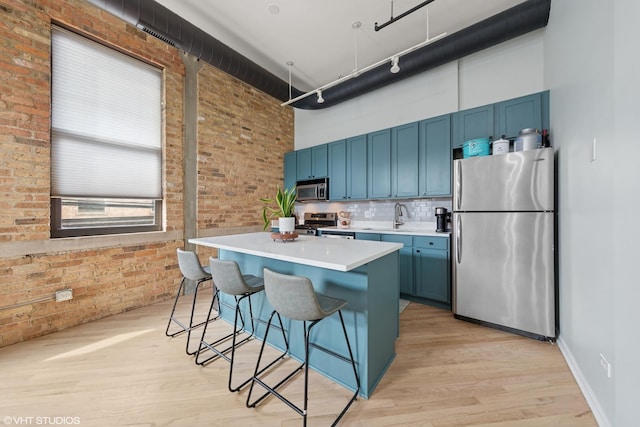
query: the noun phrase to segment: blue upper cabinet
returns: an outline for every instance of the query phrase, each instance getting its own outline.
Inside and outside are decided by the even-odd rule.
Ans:
[[[297,180],[303,180],[311,178],[311,148],[305,148],[297,151],[296,166],[296,174]]]
[[[367,135],[368,165],[368,194],[369,198],[388,198],[392,196],[391,191],[391,133],[389,128],[381,131],[371,133]]]
[[[419,122],[415,122],[404,125],[395,127],[391,129],[391,174],[392,196],[395,198],[410,197],[415,197],[419,195],[418,181],[419,167]]]
[[[461,111],[454,114],[453,139],[453,148],[461,148],[464,142],[470,140],[480,138],[488,138],[494,136],[494,104]]]
[[[297,176],[297,153],[294,151],[285,153],[284,158],[284,186],[286,189],[290,189],[296,186]]]
[[[451,137],[451,115],[447,114],[442,116],[426,120],[420,122],[420,150],[419,159],[420,163],[419,174],[419,195],[423,197],[451,196],[451,168],[452,160]]]
[[[312,178],[320,178],[328,176],[328,144],[322,144],[322,145],[311,147],[312,153],[311,159],[312,161]]]
[[[543,129],[543,93],[539,93],[496,103],[496,124],[495,137],[497,138],[504,135],[508,138],[516,138],[521,130],[527,128]]]
[[[347,199],[347,143],[345,139],[328,144],[328,166],[329,188],[329,196],[330,200],[343,200]]]
[[[297,180],[304,180],[323,177],[327,177],[327,167],[328,163],[327,156],[327,145],[324,144],[319,146],[303,149],[297,151],[297,162],[296,171]]]
[[[352,138],[348,138],[346,142],[347,156],[347,199],[367,199],[367,135],[361,135]],[[332,184],[330,180],[329,185],[331,189]]]

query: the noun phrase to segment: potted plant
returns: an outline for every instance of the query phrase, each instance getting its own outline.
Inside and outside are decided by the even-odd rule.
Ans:
[[[266,204],[263,209],[262,215],[264,223],[264,231],[268,228],[272,219],[279,218],[279,231],[284,234],[289,233],[293,233],[295,229],[295,221],[294,212],[296,197],[297,196],[295,186],[294,188],[281,190],[279,186],[275,198],[262,198],[259,200]],[[272,206],[275,202],[276,207]]]

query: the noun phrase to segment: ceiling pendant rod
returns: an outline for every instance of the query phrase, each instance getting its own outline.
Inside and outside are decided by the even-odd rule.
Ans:
[[[392,4],[392,16],[390,20],[380,25],[376,22],[374,26],[375,31],[378,31],[395,22],[410,14],[427,5],[433,2],[435,0],[427,0],[422,3],[394,18],[393,15],[393,1]]]
[[[291,67],[295,64],[291,61],[287,61],[288,70],[288,74],[289,92],[289,100],[291,100],[292,94],[292,86]]]
[[[354,72],[358,72],[358,53],[357,36],[358,30],[361,26],[361,22],[360,21],[357,21],[353,22],[352,27],[354,30]]]

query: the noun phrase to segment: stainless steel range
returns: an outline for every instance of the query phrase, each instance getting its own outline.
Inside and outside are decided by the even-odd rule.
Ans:
[[[337,213],[320,213],[304,212],[304,224],[296,225],[296,230],[301,234],[313,235],[317,235],[318,233],[317,229],[324,227],[337,226]]]

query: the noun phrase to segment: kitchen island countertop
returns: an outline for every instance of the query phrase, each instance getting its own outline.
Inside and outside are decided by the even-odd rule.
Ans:
[[[236,252],[317,267],[340,271],[350,271],[402,248],[403,244],[387,242],[375,242],[362,240],[328,239],[313,236],[301,235],[295,240],[285,242],[273,240],[270,232],[255,232],[257,233],[236,234],[232,235],[189,239],[189,242],[198,245],[230,250]]]

